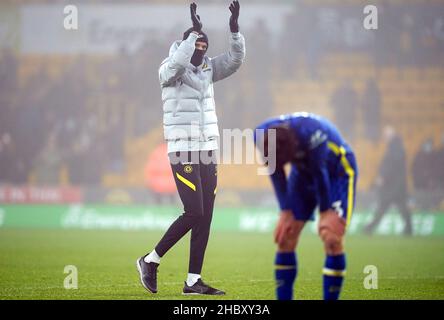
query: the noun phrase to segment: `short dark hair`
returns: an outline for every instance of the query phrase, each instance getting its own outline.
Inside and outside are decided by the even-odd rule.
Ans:
[[[282,166],[286,163],[291,161],[296,151],[295,149],[297,145],[297,140],[295,135],[287,125],[278,125],[271,127],[267,128],[264,137],[264,148],[263,153],[265,157],[269,157],[269,151],[268,130],[272,129],[276,131],[276,144],[275,148],[276,154],[276,163],[278,167]]]

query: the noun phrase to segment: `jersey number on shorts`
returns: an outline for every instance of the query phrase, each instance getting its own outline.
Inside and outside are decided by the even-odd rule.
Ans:
[[[342,217],[343,213],[343,209],[341,207],[342,203],[339,199],[338,201],[335,201],[332,205],[332,206],[334,210],[335,211],[336,211],[339,216]]]

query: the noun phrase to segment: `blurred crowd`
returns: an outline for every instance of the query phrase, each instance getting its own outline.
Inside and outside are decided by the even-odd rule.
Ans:
[[[421,148],[415,156],[412,165],[412,173],[414,186],[416,190],[425,190],[430,191],[437,190],[444,190],[444,134],[442,137],[441,145],[435,147],[432,139],[428,139],[422,144]]]
[[[145,133],[160,120],[152,116],[156,109],[154,102],[159,100],[157,84],[146,70],[155,70],[157,61],[151,61],[151,56],[142,50],[136,55],[129,56],[123,51],[114,57],[104,60],[99,60],[84,56],[77,56],[69,63],[69,67],[59,66],[60,76],[51,77],[49,68],[42,67],[28,78],[19,82],[19,69],[20,57],[5,49],[1,54],[0,73],[1,102],[0,147],[0,181],[19,184],[29,181],[32,172],[37,182],[44,184],[53,184],[58,182],[63,168],[68,172],[70,183],[98,185],[104,171],[119,172],[124,168],[124,141],[127,136]],[[128,133],[130,121],[133,132]]]
[[[77,55],[56,66],[49,63],[41,63],[35,72],[25,75],[21,71],[26,58],[10,49],[1,49],[0,58],[0,182],[23,184],[33,179],[42,184],[54,184],[59,182],[64,172],[68,172],[70,184],[100,185],[104,172],[122,172],[125,168],[124,148],[126,140],[143,135],[162,125],[161,97],[157,77],[158,66],[167,55],[171,42],[182,37],[183,30],[172,29],[169,37],[158,39],[152,34],[147,35],[146,41],[135,51],[129,52],[123,47],[113,56],[102,57]],[[272,33],[265,21],[258,19],[251,29],[241,29],[247,40],[247,62],[234,80],[218,84],[215,94],[221,128],[250,128],[273,113],[273,79],[291,79],[297,66],[302,64],[308,68],[310,80],[319,78],[319,62],[333,52],[355,52],[363,49],[337,39],[337,33],[325,31],[337,18],[329,11],[308,7],[290,14],[285,20],[283,31],[278,35]],[[430,29],[422,27],[427,14],[412,15],[413,11],[399,12],[398,8],[389,8],[381,13],[380,21],[385,31],[375,38],[365,50],[378,66],[391,65],[398,67],[436,65],[443,61],[444,30],[438,32],[443,38],[438,39]],[[357,135],[354,126],[359,106],[366,120],[365,138],[379,142],[381,129],[381,94],[374,79],[368,79],[364,96],[359,97],[347,80],[336,89],[330,100],[338,126],[351,139]],[[433,174],[432,168],[443,164],[443,148],[433,151],[427,142],[418,154],[413,169],[416,188],[442,187],[444,178]],[[210,38],[209,55],[215,55],[226,50],[228,43],[228,30],[206,30]],[[51,61],[50,55],[45,61]]]

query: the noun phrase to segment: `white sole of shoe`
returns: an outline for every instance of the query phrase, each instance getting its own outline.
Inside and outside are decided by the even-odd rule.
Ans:
[[[186,293],[182,292],[182,295],[186,295],[184,296],[191,295],[203,295],[205,294],[195,293]]]
[[[186,293],[182,292],[182,295],[198,295],[207,296],[211,296],[207,294],[195,293]],[[221,296],[226,294],[222,294],[220,295],[210,295],[213,296]]]

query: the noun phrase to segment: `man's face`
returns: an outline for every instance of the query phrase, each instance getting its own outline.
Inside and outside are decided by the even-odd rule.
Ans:
[[[195,49],[197,50],[206,51],[207,49],[207,44],[205,42],[197,41],[195,44]]]
[[[205,42],[200,41],[196,41],[195,46],[195,50],[193,55],[191,59],[191,63],[196,67],[202,64],[207,48],[207,43]]]

